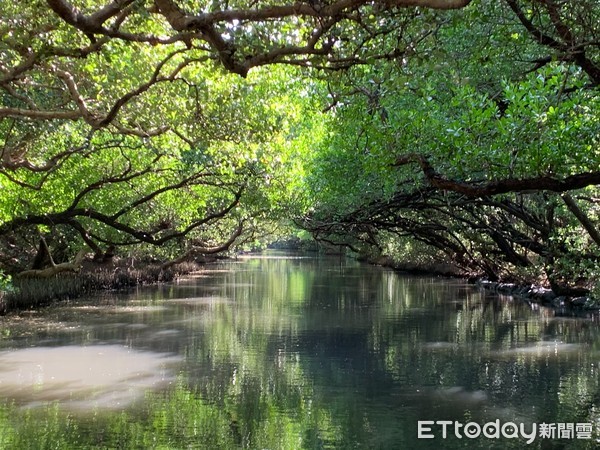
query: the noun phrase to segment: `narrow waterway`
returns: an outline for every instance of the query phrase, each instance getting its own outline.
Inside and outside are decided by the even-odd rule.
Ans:
[[[336,257],[305,257],[273,252],[206,266],[202,274],[168,285],[140,289],[128,294],[111,294],[0,318],[0,449],[103,448],[219,449],[486,448],[524,448],[526,438],[505,437],[458,438],[452,430],[444,439],[441,427],[428,425],[433,438],[418,439],[420,420],[484,424],[495,421],[532,427],[533,423],[557,424],[555,439],[537,437],[527,448],[595,448],[600,401],[600,328],[597,319],[556,317],[554,311],[482,292],[458,280],[410,276]],[[584,423],[593,427],[589,437]]]

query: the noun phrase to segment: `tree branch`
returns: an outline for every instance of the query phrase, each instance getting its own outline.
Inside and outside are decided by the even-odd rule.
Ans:
[[[173,266],[184,262],[197,255],[206,255],[220,253],[229,249],[243,232],[244,221],[242,220],[228,239],[224,243],[210,247],[204,247],[194,246],[189,250],[179,257],[161,265],[161,270],[167,269]]]
[[[52,263],[50,267],[42,269],[34,269],[22,271],[15,276],[19,278],[49,278],[59,273],[66,272],[78,272],[81,268],[86,253],[85,249],[81,249],[77,254],[73,262],[69,262],[57,264]]]
[[[561,197],[568,208],[579,221],[584,228],[588,233],[595,243],[600,247],[600,234],[598,230],[585,213],[579,206],[573,197],[567,193],[563,193]]]
[[[561,179],[544,176],[522,179],[507,179],[495,181],[478,183],[469,183],[450,180],[437,173],[426,158],[422,154],[410,153],[397,158],[393,166],[400,166],[415,163],[420,166],[427,180],[431,186],[442,190],[455,192],[470,197],[481,197],[508,193],[512,192],[541,191],[564,192],[583,188],[588,186],[600,184],[600,171],[571,175]]]

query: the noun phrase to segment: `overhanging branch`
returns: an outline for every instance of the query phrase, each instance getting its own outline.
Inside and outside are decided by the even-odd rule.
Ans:
[[[414,153],[410,153],[397,158],[394,165],[398,167],[410,164],[418,164],[430,185],[438,189],[458,193],[472,198],[489,196],[508,193],[532,191],[549,191],[561,193],[600,184],[600,171],[596,171],[576,174],[560,179],[547,176],[519,179],[513,178],[495,181],[477,183],[477,182],[470,183],[451,180],[440,175],[433,167],[425,156]]]

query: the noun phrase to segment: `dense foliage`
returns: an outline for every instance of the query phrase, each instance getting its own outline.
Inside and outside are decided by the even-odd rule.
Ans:
[[[305,142],[303,130],[314,127],[304,116],[312,98],[311,85],[306,85],[294,71],[272,66],[269,70],[256,69],[244,79],[227,73],[228,64],[221,60],[219,46],[201,30],[181,32],[169,22],[171,2],[151,3],[126,1],[105,5],[88,1],[80,11],[65,2],[30,2],[26,4],[3,4],[0,120],[2,155],[0,170],[0,267],[10,272],[50,265],[54,270],[28,274],[45,275],[74,268],[61,262],[69,260],[85,245],[99,261],[118,253],[136,252],[167,257],[185,257],[227,250],[234,242],[253,241],[258,222],[267,222],[281,207],[283,195],[293,183],[282,182],[297,166],[292,157]],[[237,19],[224,20],[230,30]]]
[[[386,255],[401,260],[419,260],[423,267],[445,262],[491,278],[544,279],[559,293],[582,293],[585,289],[573,289],[569,282],[598,279],[598,191],[600,159],[599,146],[598,48],[597,44],[599,7],[590,2],[570,2],[559,7],[551,2],[510,2],[425,17],[424,22],[437,24],[435,31],[416,42],[409,55],[402,59],[353,69],[330,83],[335,130],[313,161],[308,183],[315,199],[314,209],[303,222],[317,237],[377,256]],[[426,23],[411,22],[421,31]]]
[[[570,292],[570,281],[598,279],[598,206],[599,162],[600,9],[596,1],[506,0],[499,2],[436,0],[281,2],[138,0],[90,1],[42,0],[23,3],[2,1],[0,25],[0,271],[41,276],[74,269],[87,250],[100,262],[116,254],[145,255],[178,261],[247,244],[291,217],[318,239],[373,255],[433,263],[450,263],[463,270],[496,278],[546,277],[557,291]]]

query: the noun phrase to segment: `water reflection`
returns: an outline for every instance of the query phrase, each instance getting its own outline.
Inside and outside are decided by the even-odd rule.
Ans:
[[[174,379],[173,367],[181,358],[155,353],[134,351],[125,347],[112,345],[39,347],[0,352],[0,395],[15,399],[22,405],[29,407],[41,404],[46,401],[58,401],[66,407],[90,410],[96,408],[121,408],[142,397],[149,388],[155,389],[172,383]]]
[[[496,419],[526,421],[596,421],[600,394],[600,335],[596,320],[557,318],[553,311],[480,291],[460,281],[408,276],[338,258],[307,258],[275,254],[210,265],[199,277],[157,287],[75,303],[16,318],[3,318],[0,347],[18,352],[38,347],[40,353],[57,354],[66,349],[120,348],[160,366],[178,358],[176,382],[169,389],[147,389],[144,400],[102,420],[106,430],[101,436],[95,431],[99,424],[86,424],[84,419],[72,416],[82,439],[110,446],[118,434],[118,446],[179,448],[196,447],[198,442],[208,442],[210,448],[424,448],[435,444],[416,440],[416,420],[459,420],[469,417],[479,422]],[[481,448],[507,448],[507,442],[473,442]],[[69,445],[70,427],[57,425],[57,431]],[[9,372],[25,366],[17,359],[3,365]],[[46,400],[64,400],[62,395],[45,395]],[[125,375],[113,384],[124,386],[129,382]],[[128,357],[124,356],[113,364],[128,365]],[[12,430],[16,425],[5,420],[4,426]],[[0,396],[14,398],[7,389]],[[21,401],[33,393],[22,392]],[[146,375],[154,370],[139,369]]]

